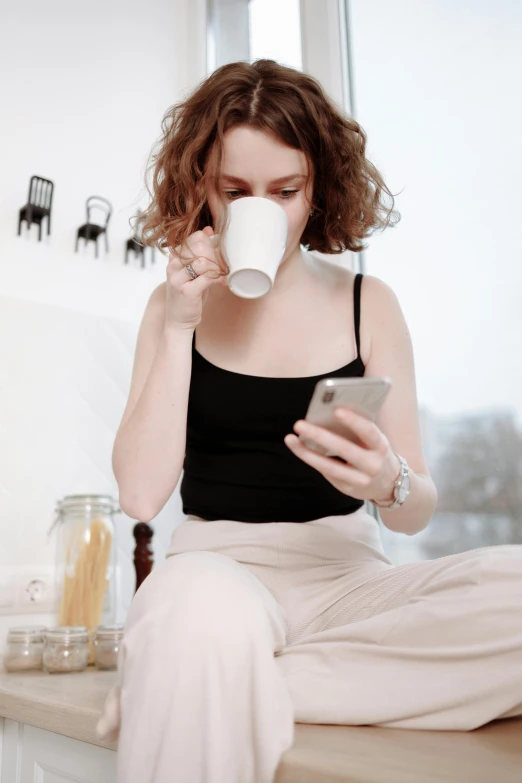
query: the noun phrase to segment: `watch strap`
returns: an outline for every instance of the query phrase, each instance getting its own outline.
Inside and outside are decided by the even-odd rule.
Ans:
[[[398,454],[396,454],[400,462],[400,470],[399,475],[394,483],[393,498],[392,502],[389,504],[383,504],[372,501],[377,507],[390,510],[399,507],[405,502],[406,498],[401,502],[399,498],[399,491],[405,478],[409,473],[409,468],[405,459]]]

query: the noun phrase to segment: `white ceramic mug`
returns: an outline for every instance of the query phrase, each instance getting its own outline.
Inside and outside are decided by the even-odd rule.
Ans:
[[[270,199],[258,197],[245,197],[229,203],[229,223],[225,231],[223,244],[230,270],[227,279],[228,286],[232,293],[244,298],[258,298],[269,292],[273,286],[277,271],[285,253],[288,235],[288,220],[285,212],[280,206]]]

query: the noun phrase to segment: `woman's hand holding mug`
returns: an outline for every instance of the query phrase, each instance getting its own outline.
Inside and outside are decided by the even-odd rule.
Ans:
[[[186,248],[179,247],[170,254],[166,272],[167,276],[166,299],[166,327],[170,329],[194,330],[201,320],[203,306],[211,286],[216,284],[227,286],[226,277],[218,262],[212,238],[214,234],[213,228],[209,226],[189,236]]]

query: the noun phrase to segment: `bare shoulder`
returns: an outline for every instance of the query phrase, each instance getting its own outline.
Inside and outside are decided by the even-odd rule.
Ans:
[[[370,275],[365,275],[361,293],[361,316],[371,337],[371,359],[373,364],[376,360],[386,362],[393,356],[401,358],[401,361],[412,356],[411,335],[403,311],[397,296],[391,287],[381,279]]]
[[[368,356],[372,363],[376,360],[381,360],[382,356],[389,355],[396,350],[405,355],[411,355],[411,336],[400,304],[397,296],[391,287],[381,279],[370,275],[364,275],[361,291],[361,322],[369,337]]]
[[[363,283],[361,289],[361,310],[364,306],[364,311],[367,317],[375,324],[388,322],[390,317],[396,317],[401,311],[400,305],[397,296],[391,287],[381,279],[374,276],[365,274],[363,278]]]
[[[385,327],[390,325],[390,321],[397,321],[402,319],[402,312],[398,299],[391,287],[381,279],[372,275],[364,274],[361,289],[361,320],[365,322],[367,327],[377,328],[381,325]],[[314,254],[309,254],[308,268],[312,273],[320,278],[323,284],[332,289],[344,299],[353,296],[354,284],[357,273],[345,265]]]
[[[335,256],[331,258],[311,251],[304,255],[306,266],[313,277],[320,279],[321,283],[338,291],[339,289],[352,290],[355,277],[355,273],[347,266],[334,260]]]

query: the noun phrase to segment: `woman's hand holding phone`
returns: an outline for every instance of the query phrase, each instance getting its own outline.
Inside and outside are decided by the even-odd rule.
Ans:
[[[349,439],[301,419],[294,426],[294,431],[307,440],[312,441],[344,461],[322,454],[305,446],[301,439],[293,434],[285,436],[285,443],[298,458],[317,470],[337,489],[342,493],[361,500],[377,500],[381,502],[392,501],[394,485],[401,467],[397,456],[392,450],[388,440],[375,423],[345,407],[340,407],[335,410],[336,419],[356,435],[361,444],[360,446]]]
[[[387,438],[374,421],[391,386],[389,379],[328,379],[318,383],[309,407],[306,420],[298,420],[293,427],[296,434],[290,434],[285,437],[285,443],[296,456],[322,474],[326,480],[342,493],[361,500],[392,501],[394,485],[401,468],[399,459],[393,451]],[[336,391],[342,403],[353,397],[353,406],[332,404]]]
[[[166,329],[194,330],[201,320],[203,306],[211,286],[216,284],[226,286],[226,277],[219,264],[212,238],[214,232],[211,227],[205,227],[202,231],[198,231],[191,235],[187,241],[187,247],[177,249],[170,254],[166,272],[167,276],[166,297]],[[189,264],[198,276],[192,280],[186,269]]]

